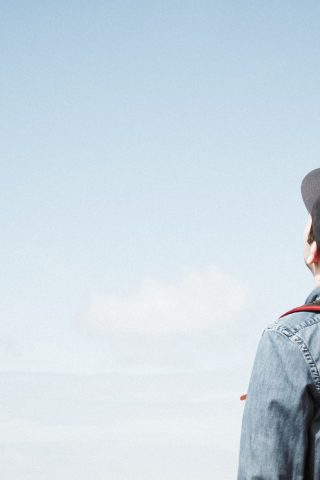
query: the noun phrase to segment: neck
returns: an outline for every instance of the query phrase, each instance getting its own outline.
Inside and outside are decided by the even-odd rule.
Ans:
[[[314,279],[314,283],[315,287],[320,287],[320,271],[317,269],[313,274]]]

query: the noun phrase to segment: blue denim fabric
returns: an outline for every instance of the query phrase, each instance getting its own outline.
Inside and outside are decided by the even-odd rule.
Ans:
[[[242,420],[237,480],[320,480],[320,313],[311,312],[300,312],[290,314],[270,324],[263,330],[257,349],[247,391]],[[320,287],[316,287],[304,303],[320,302]]]

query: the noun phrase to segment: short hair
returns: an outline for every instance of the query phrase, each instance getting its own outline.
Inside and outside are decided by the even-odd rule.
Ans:
[[[316,243],[317,247],[319,246],[320,248],[320,194],[314,202],[311,211],[311,226],[309,234],[310,241],[308,240],[311,244],[314,240]]]
[[[310,244],[312,244],[315,239],[313,230],[313,226],[311,223],[310,229],[308,235],[307,242]]]

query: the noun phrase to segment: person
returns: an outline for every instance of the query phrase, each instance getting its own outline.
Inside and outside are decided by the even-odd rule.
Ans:
[[[304,305],[282,316],[265,327],[259,341],[253,364],[245,401],[242,419],[238,465],[237,480],[320,480],[320,310],[320,299],[320,167],[306,174],[301,185],[301,195],[308,212],[308,216],[304,232],[304,262],[311,272],[314,280],[314,288],[307,298]]]

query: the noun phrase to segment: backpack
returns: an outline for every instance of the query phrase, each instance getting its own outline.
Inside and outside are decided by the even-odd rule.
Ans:
[[[320,305],[311,304],[307,305],[306,304],[301,306],[300,306],[290,310],[285,313],[278,318],[283,318],[283,317],[292,313],[305,311],[308,312],[320,312]],[[247,396],[247,394],[243,394],[239,397],[241,401],[246,400]]]

